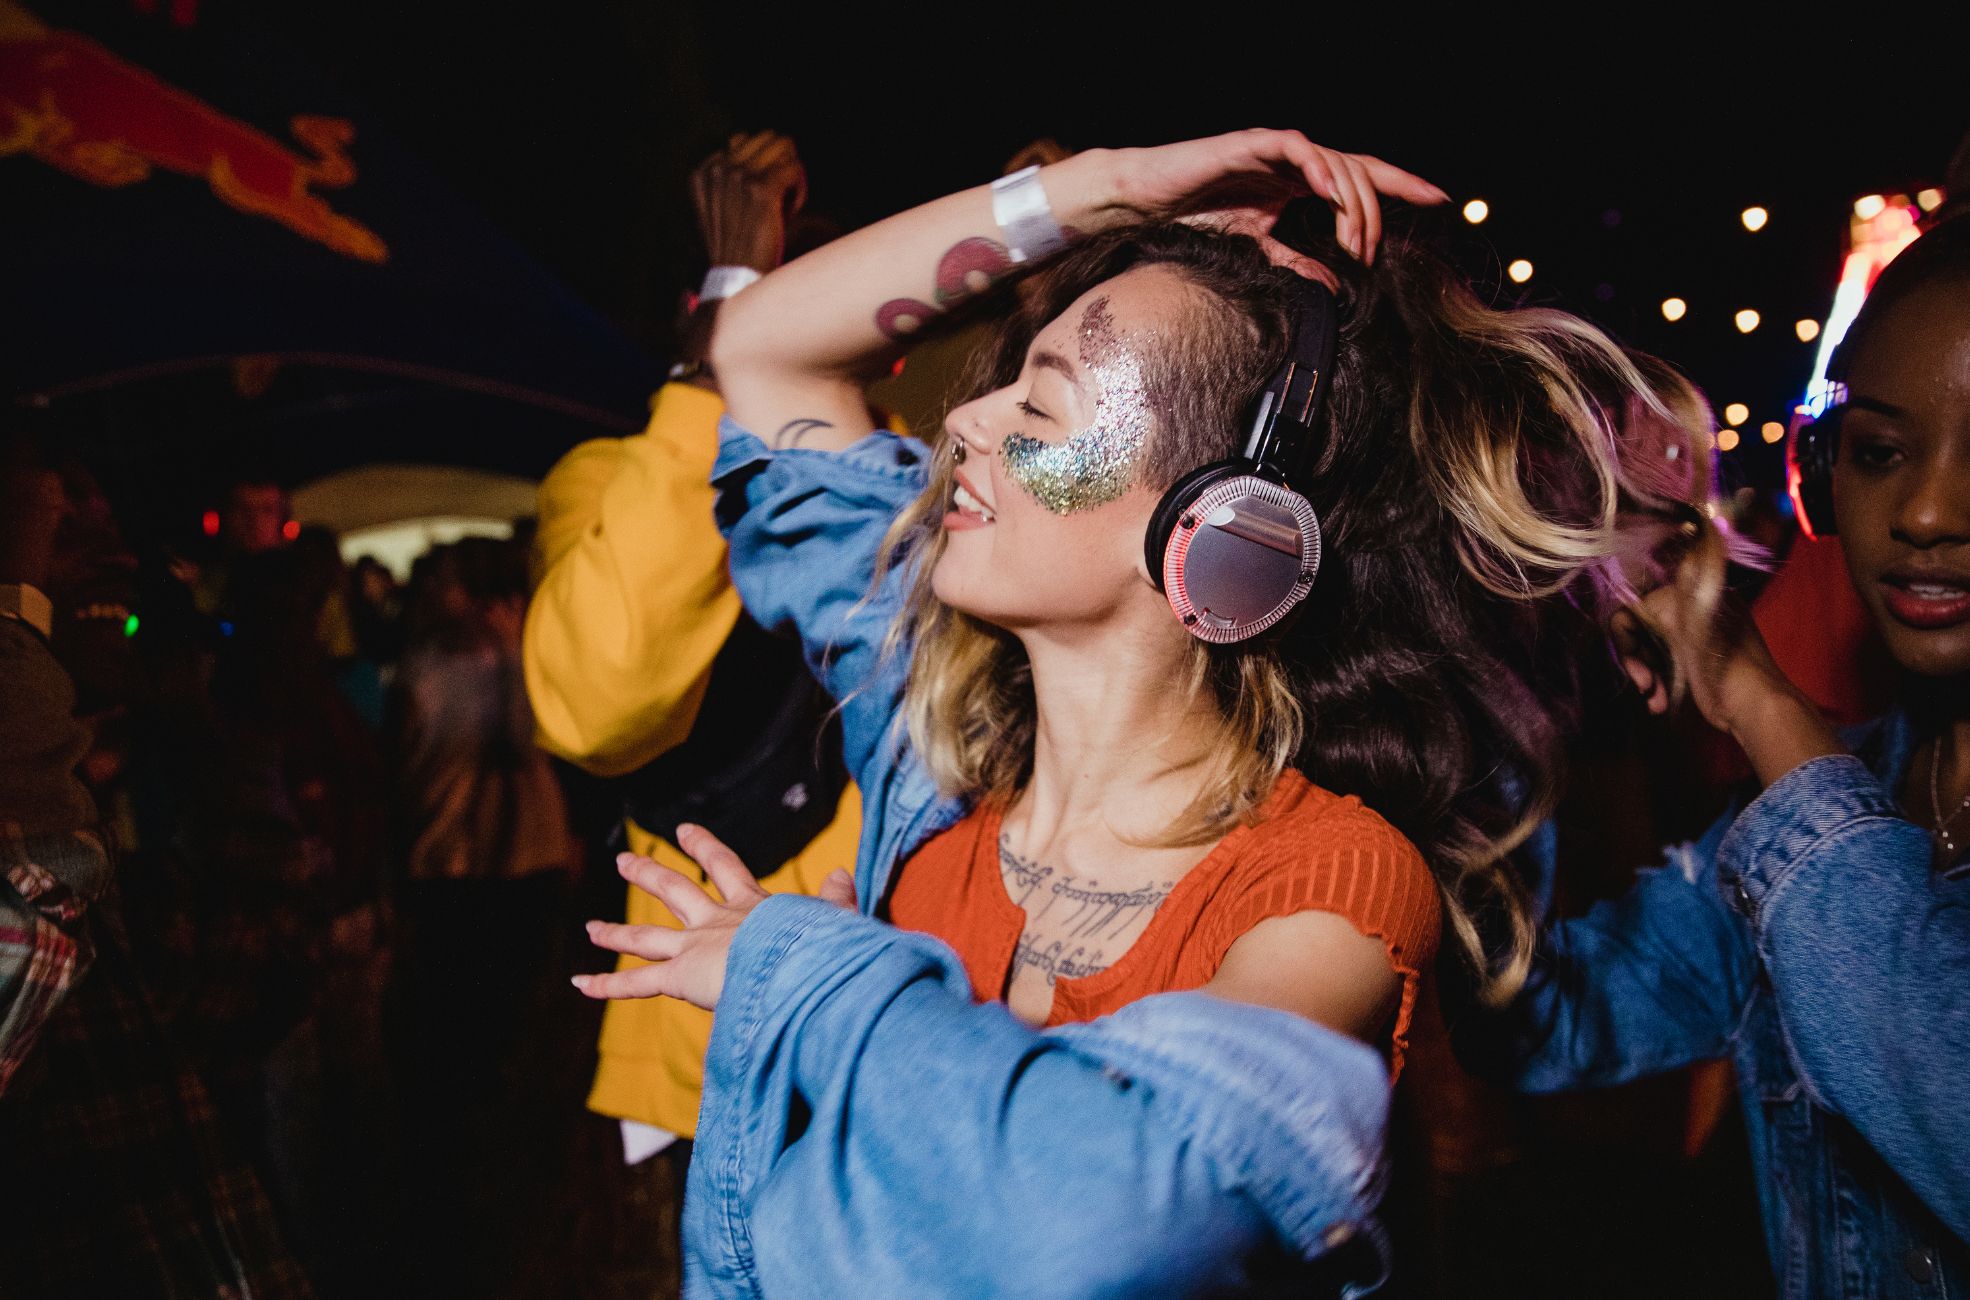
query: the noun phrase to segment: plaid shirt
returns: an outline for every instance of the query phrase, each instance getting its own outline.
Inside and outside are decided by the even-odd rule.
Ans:
[[[6,1215],[8,1246],[0,1274],[0,1294],[56,1298],[101,1296],[254,1300],[308,1296],[310,1288],[281,1240],[269,1202],[257,1178],[223,1139],[205,1088],[163,1029],[143,990],[112,890],[86,917],[87,940],[94,952],[93,966],[46,1025],[39,1044],[0,1106],[0,1147],[17,1193]]]
[[[4,864],[4,888],[0,888],[0,1099],[6,1096],[9,1085],[53,1011],[83,972],[87,958],[82,927],[85,901],[62,882],[63,877],[87,873],[94,864],[84,861],[92,856],[106,868],[107,857],[101,841],[89,831],[28,836],[17,823],[0,828],[0,864]],[[58,859],[67,870],[59,874],[44,863]]]
[[[94,810],[70,788],[80,748],[68,683],[43,644],[0,620],[0,1142],[8,1188],[0,1295],[52,1300],[114,1296],[121,1300],[273,1300],[312,1294],[280,1238],[267,1197],[250,1169],[225,1147],[205,1089],[165,1032],[132,956],[102,842],[85,825]]]
[[[0,618],[0,1099],[6,1096],[11,1082],[55,1008],[79,978],[89,958],[81,921],[87,904],[109,881],[109,859],[104,843],[94,832],[95,804],[73,773],[89,744],[87,733],[75,719],[73,686],[39,632],[19,619]]]

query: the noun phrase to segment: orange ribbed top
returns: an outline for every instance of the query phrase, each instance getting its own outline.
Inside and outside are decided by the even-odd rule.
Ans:
[[[1290,770],[1281,776],[1253,825],[1236,827],[1178,882],[1134,944],[1115,963],[1089,976],[1057,980],[1048,1026],[1097,1018],[1152,994],[1200,988],[1214,976],[1232,944],[1261,920],[1308,911],[1332,912],[1384,944],[1403,987],[1389,1042],[1392,1075],[1399,1072],[1421,979],[1436,951],[1441,912],[1436,885],[1415,846],[1356,798],[1336,796]],[[1027,915],[1007,892],[999,859],[1001,808],[983,806],[921,847],[901,868],[888,910],[895,925],[940,937],[959,953],[979,1001],[1003,998]]]

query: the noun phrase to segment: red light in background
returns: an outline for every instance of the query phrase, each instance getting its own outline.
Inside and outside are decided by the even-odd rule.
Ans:
[[[297,520],[289,519],[282,526],[282,535],[286,540],[291,541],[298,539],[301,531],[301,526]]]
[[[208,537],[216,537],[220,530],[220,514],[215,510],[208,510],[203,513],[201,521],[202,532]]]

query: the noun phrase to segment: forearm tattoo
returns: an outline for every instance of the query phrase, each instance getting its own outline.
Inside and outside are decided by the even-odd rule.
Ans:
[[[767,440],[769,446],[777,450],[796,448],[809,436],[821,430],[831,429],[835,426],[829,421],[813,418],[802,418],[787,422]]]
[[[911,298],[897,298],[884,303],[876,312],[875,323],[884,336],[902,341],[919,334],[931,318],[983,293],[1016,269],[1005,244],[982,237],[970,237],[953,246],[941,256],[935,274],[934,304]]]
[[[1002,875],[1009,897],[1027,913],[1027,928],[1016,946],[1013,975],[1028,966],[1042,971],[1050,985],[1060,979],[1079,979],[1105,969],[1124,952],[1175,886],[1174,880],[1124,890],[1104,889],[1098,880],[1076,878],[1015,852],[1004,835],[999,843]]]

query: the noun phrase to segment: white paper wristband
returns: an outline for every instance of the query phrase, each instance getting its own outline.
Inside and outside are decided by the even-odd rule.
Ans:
[[[1064,247],[1068,241],[1054,217],[1039,175],[1040,167],[1036,164],[994,181],[991,185],[993,216],[1004,237],[1010,259],[1015,265],[1040,260]]]
[[[698,301],[702,303],[729,298],[763,277],[761,273],[753,268],[734,265],[717,265],[707,271],[698,294]]]

